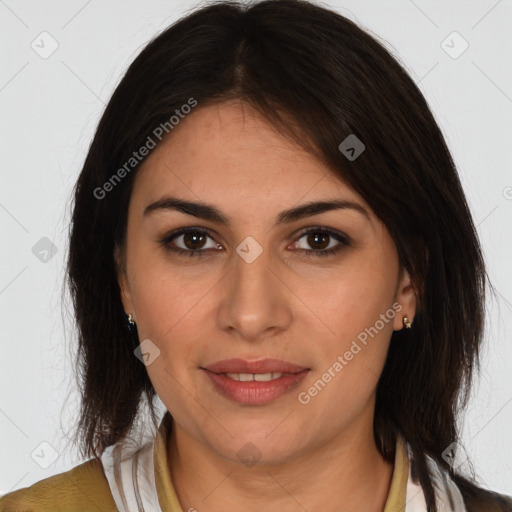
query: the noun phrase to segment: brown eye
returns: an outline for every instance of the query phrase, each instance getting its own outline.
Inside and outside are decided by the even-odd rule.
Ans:
[[[322,250],[329,245],[329,236],[324,233],[309,233],[307,236],[307,242],[312,248]]]
[[[172,232],[159,241],[166,249],[181,255],[196,256],[200,257],[204,255],[208,252],[208,249],[221,249],[221,246],[215,242],[209,232],[206,230],[195,228],[182,228]],[[208,238],[212,240],[209,247],[207,246]]]
[[[201,249],[206,241],[206,237],[204,233],[198,232],[190,232],[182,235],[183,239],[182,238],[183,242],[187,249],[194,250]]]
[[[346,235],[322,228],[312,228],[299,237],[298,241],[293,244],[295,249],[298,249],[307,256],[313,256],[312,257],[333,255],[345,247],[350,246],[351,245],[350,240]],[[300,240],[305,239],[307,243],[303,244],[313,249],[309,249],[306,247],[300,247]]]

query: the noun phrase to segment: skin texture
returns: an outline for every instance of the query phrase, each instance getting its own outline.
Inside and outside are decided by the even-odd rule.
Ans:
[[[373,421],[376,385],[384,364],[392,331],[402,329],[404,315],[413,321],[416,303],[414,289],[407,271],[401,272],[394,242],[385,227],[356,192],[334,176],[318,160],[281,135],[248,105],[235,101],[207,107],[199,106],[175,127],[168,138],[149,155],[136,177],[129,207],[125,250],[117,254],[123,308],[136,320],[140,340],[150,339],[161,353],[146,369],[157,393],[175,420],[169,443],[169,467],[183,511],[195,506],[198,511],[298,511],[382,511],[387,498],[393,467],[382,459],[373,440]],[[312,369],[300,386],[265,405],[242,405],[218,394],[201,368],[220,360],[239,357],[250,361],[274,357]],[[348,349],[359,334],[374,323],[397,302],[402,308],[307,405],[299,402],[297,393],[308,390]],[[172,210],[142,214],[146,206],[169,195],[213,204],[232,220],[230,227]],[[279,212],[308,202],[344,198],[357,202],[370,212],[370,220],[352,209],[334,210],[285,224],[274,225]],[[169,242],[183,249],[204,248],[202,257],[175,254],[158,242],[170,232],[183,227],[209,228],[213,234],[198,243],[186,235]],[[344,234],[351,240],[337,254],[315,258],[314,251],[343,243],[332,237],[311,241],[303,232],[313,226]],[[237,246],[249,235],[262,247],[262,252],[250,265],[236,253]],[[262,454],[255,465],[245,466],[236,453],[250,442]]]

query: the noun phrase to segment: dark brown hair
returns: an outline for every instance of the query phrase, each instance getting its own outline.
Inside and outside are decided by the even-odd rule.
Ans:
[[[77,431],[83,456],[99,457],[105,448],[128,435],[144,402],[149,405],[152,421],[156,421],[153,403],[155,392],[144,365],[133,355],[138,342],[137,332],[127,332],[113,252],[124,246],[128,205],[137,165],[101,199],[95,192],[145,144],[149,135],[192,97],[200,107],[238,98],[251,105],[294,140],[317,156],[330,170],[360,194],[386,226],[394,240],[402,267],[408,270],[418,291],[418,307],[412,329],[393,332],[387,360],[378,384],[374,428],[378,448],[386,459],[392,460],[397,434],[403,435],[412,448],[417,471],[430,510],[435,510],[434,492],[426,463],[426,454],[447,470],[451,470],[441,453],[458,438],[457,415],[466,402],[482,338],[487,277],[479,241],[457,172],[442,134],[421,92],[395,58],[377,41],[347,18],[317,5],[299,0],[274,0],[248,5],[222,1],[193,11],[152,40],[130,66],[105,109],[75,188],[68,266],[68,278],[77,319],[79,338],[77,361],[83,403]],[[365,143],[365,151],[356,159],[350,162],[337,146],[352,133]],[[454,475],[469,503],[476,488],[470,481]],[[491,504],[484,491],[474,495]]]

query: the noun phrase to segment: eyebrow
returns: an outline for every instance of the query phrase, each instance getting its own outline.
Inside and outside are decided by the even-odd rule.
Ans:
[[[158,211],[177,211],[203,219],[227,226],[231,226],[231,219],[214,206],[203,202],[195,202],[173,197],[166,197],[146,206],[143,213],[143,217]],[[353,210],[363,215],[367,220],[371,222],[371,217],[368,211],[361,204],[348,200],[337,199],[323,201],[311,202],[289,209],[282,211],[277,217],[275,225],[286,223],[290,223],[311,216],[334,210]]]

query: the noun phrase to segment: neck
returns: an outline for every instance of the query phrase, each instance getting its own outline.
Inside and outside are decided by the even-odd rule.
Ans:
[[[387,498],[394,466],[383,459],[374,443],[373,428],[360,429],[360,425],[348,432],[343,433],[311,451],[305,451],[293,459],[280,464],[254,465],[249,467],[222,457],[194,438],[173,421],[168,447],[168,459],[174,487],[183,510],[195,509],[211,512],[229,512],[237,510],[279,512],[295,512],[300,509],[312,511],[319,510],[323,512],[347,512],[355,510],[364,510],[368,512],[383,512]]]

